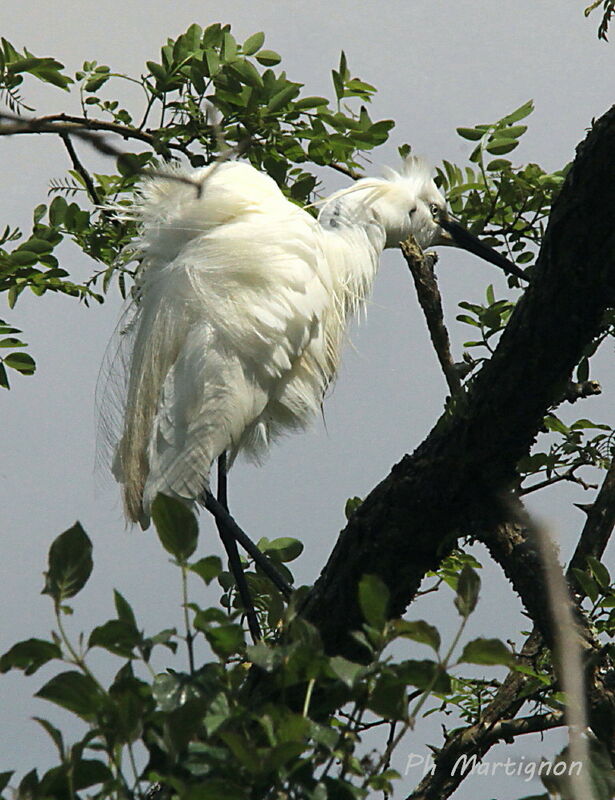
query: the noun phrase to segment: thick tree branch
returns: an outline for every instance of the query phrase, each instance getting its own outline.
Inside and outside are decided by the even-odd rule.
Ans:
[[[454,733],[439,751],[435,759],[434,772],[424,778],[408,800],[418,800],[430,798],[440,800],[451,795],[464,779],[460,773],[452,774],[452,766],[461,754],[482,758],[495,742],[489,733],[503,720],[513,718],[529,698],[523,691],[529,679],[520,671],[511,670],[477,724]],[[573,584],[573,568],[585,568],[585,562],[588,554],[601,559],[615,524],[615,461],[608,471],[596,499],[590,508],[581,536],[567,570],[566,577]],[[519,663],[535,669],[537,660],[542,656],[545,642],[536,627],[524,644],[518,659]],[[579,586],[575,593],[579,603],[585,595]]]
[[[399,616],[415,595],[426,572],[435,568],[463,533],[496,528],[504,519],[498,518],[500,504],[485,502],[509,491],[516,484],[516,463],[528,453],[548,408],[560,397],[585,346],[597,335],[605,309],[615,304],[615,229],[612,222],[615,211],[615,107],[596,123],[579,151],[552,213],[531,284],[518,304],[491,360],[483,367],[467,394],[458,399],[452,413],[445,414],[412,456],[405,456],[367,497],[348,522],[305,605],[304,614],[319,627],[327,651],[356,656],[362,655],[350,634],[361,627],[362,617],[357,598],[358,582],[364,573],[376,574],[386,583],[391,593],[390,616]]]
[[[560,711],[516,719],[507,719],[491,724],[481,722],[463,729],[447,743],[445,761],[438,753],[437,762],[440,767],[445,763],[445,769],[440,769],[437,778],[435,773],[425,776],[415,791],[405,800],[441,800],[450,796],[465,778],[471,766],[483,756],[489,748],[501,741],[511,742],[515,737],[531,733],[544,732],[564,725],[564,716]]]
[[[95,134],[106,133],[112,133],[120,136],[126,140],[134,140],[142,142],[153,148],[155,143],[155,138],[151,132],[117,123],[86,117],[81,117],[62,113],[32,118],[24,118],[13,114],[1,113],[0,119],[8,121],[0,127],[0,135],[33,134],[39,133],[72,134],[88,140],[95,145],[100,144],[101,138]],[[104,146],[97,148],[107,155],[120,155],[123,153],[110,145],[108,150]],[[182,147],[170,145],[169,146],[184,152]]]

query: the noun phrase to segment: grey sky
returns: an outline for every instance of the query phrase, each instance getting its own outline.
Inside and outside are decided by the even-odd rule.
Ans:
[[[308,93],[331,95],[330,71],[344,48],[352,72],[379,88],[371,116],[397,120],[390,142],[374,155],[374,169],[397,162],[396,147],[405,142],[436,164],[443,159],[463,162],[471,147],[455,134],[455,126],[494,121],[532,97],[536,104],[529,131],[513,158],[555,169],[570,160],[589,123],[613,102],[613,49],[595,39],[598,18],[583,19],[583,3],[554,0],[429,0],[270,2],[206,2],[25,0],[4,13],[0,33],[17,47],[58,58],[72,71],[93,58],[117,71],[138,74],[146,60],[158,58],[160,45],[192,23],[230,22],[238,39],[263,29],[269,46],[281,53],[290,78],[305,83]],[[121,306],[114,292],[104,307],[87,309],[68,298],[22,296],[13,312],[3,307],[0,315],[22,329],[39,366],[35,378],[13,378],[13,390],[2,393],[2,466],[0,472],[2,559],[0,653],[20,638],[45,635],[53,625],[50,602],[39,594],[49,542],[78,517],[94,541],[95,571],[89,587],[75,600],[76,616],[68,623],[74,633],[112,617],[112,587],[127,595],[149,632],[180,623],[178,579],[150,532],[124,531],[117,487],[94,475],[95,426],[94,387],[105,348]],[[319,420],[309,433],[284,440],[261,469],[239,463],[229,476],[233,513],[254,537],[297,535],[307,547],[296,568],[299,583],[312,583],[324,562],[342,525],[345,498],[366,493],[405,452],[411,452],[438,419],[446,388],[436,364],[402,258],[389,252],[383,262],[366,320],[353,332],[342,372],[325,408],[326,429]],[[45,201],[48,180],[62,175],[67,161],[58,141],[42,137],[1,140],[0,160],[4,187],[0,223],[29,227],[33,205]],[[0,696],[0,769],[47,768],[52,750],[43,732],[28,718],[35,714],[61,721],[65,716],[30,696],[52,672],[43,671],[32,679],[3,675]],[[485,283],[492,281],[501,296],[507,287],[500,273],[467,255],[449,251],[441,254],[439,273],[457,356],[468,333],[454,318],[458,300],[482,301]],[[483,605],[470,633],[505,637],[519,628],[518,604],[497,568],[484,569]],[[553,489],[541,509],[561,539],[564,556],[582,517],[569,503],[589,499],[578,490]],[[79,109],[64,92],[27,83],[23,94],[41,112]],[[454,613],[449,594],[411,610],[411,619],[426,615],[447,631],[447,618]],[[606,398],[587,401],[577,415],[612,422]],[[67,247],[65,266],[81,279],[93,269],[84,257]],[[201,552],[220,552],[210,521],[203,516]],[[497,790],[500,800],[520,795],[519,782],[510,779]],[[487,782],[477,779],[459,796],[488,795]],[[599,378],[613,386],[612,364],[606,359]],[[408,748],[424,754],[421,731]],[[522,743],[516,753],[529,753],[539,739]],[[103,169],[107,167],[83,148],[83,158]],[[326,188],[338,188],[340,176],[326,176]],[[100,656],[101,670],[110,674],[114,663]],[[437,745],[439,732],[431,726],[428,740]],[[405,784],[410,788],[419,776],[412,774]],[[403,772],[406,751],[396,764]]]

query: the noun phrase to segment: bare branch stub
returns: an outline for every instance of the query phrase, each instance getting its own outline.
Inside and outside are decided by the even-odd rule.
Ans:
[[[406,241],[401,243],[400,247],[412,275],[415,285],[419,302],[424,313],[434,348],[446,379],[449,390],[452,396],[460,390],[461,384],[450,350],[450,341],[444,321],[441,298],[437,283],[434,267],[437,262],[437,256],[434,252],[424,253],[415,241],[414,237],[410,236]]]
[[[567,402],[572,403],[587,397],[601,394],[602,390],[600,383],[594,380],[586,380],[588,381],[576,382],[570,381],[567,386],[564,397]]]

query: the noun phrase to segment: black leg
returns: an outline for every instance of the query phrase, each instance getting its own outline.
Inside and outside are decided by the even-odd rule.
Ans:
[[[238,525],[225,507],[208,491],[204,494],[203,503],[214,517],[219,531],[223,527],[229,532],[239,545],[250,555],[257,565],[285,597],[289,598],[293,590],[262,552],[256,546]]]
[[[221,539],[228,556],[230,570],[234,577],[241,600],[245,610],[249,628],[254,644],[263,638],[258,620],[241,563],[236,540],[228,526],[215,517],[216,525]],[[218,460],[218,502],[228,515],[227,500],[226,473],[226,457],[224,453]]]

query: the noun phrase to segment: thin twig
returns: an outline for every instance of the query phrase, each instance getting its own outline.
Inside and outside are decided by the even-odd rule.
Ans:
[[[75,170],[82,178],[86,186],[90,198],[95,205],[99,206],[101,203],[96,189],[90,175],[83,165],[78,156],[72,143],[70,136],[67,132],[62,132],[60,136],[68,152]]]
[[[354,180],[361,179],[362,175],[347,167],[343,165],[336,162],[330,162],[327,166]]]
[[[186,565],[181,565],[182,591],[182,602],[184,614],[184,621],[186,632],[186,642],[188,654],[189,671],[191,676],[195,672],[194,649],[194,635],[190,623],[188,604],[187,573],[188,571]]]
[[[523,496],[550,486],[562,481],[566,481],[575,483],[581,486],[584,490],[595,489],[597,485],[587,483],[574,474],[577,470],[584,466],[588,466],[588,464],[576,464],[571,467],[565,472],[545,480],[526,487],[519,490],[519,496]]]

